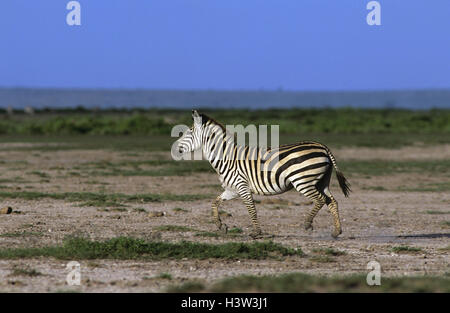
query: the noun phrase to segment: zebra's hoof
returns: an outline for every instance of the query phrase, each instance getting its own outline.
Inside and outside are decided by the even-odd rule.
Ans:
[[[258,239],[263,238],[263,236],[261,230],[257,230],[259,231],[253,231],[250,233],[250,237],[253,239]]]
[[[331,234],[333,238],[337,238],[342,232],[342,230],[340,229],[336,229],[331,233],[333,234]]]
[[[305,222],[304,227],[306,231],[311,230],[312,232],[313,228],[312,222]]]
[[[227,234],[228,232],[228,226],[225,224],[223,223],[218,226],[218,230],[224,234]]]

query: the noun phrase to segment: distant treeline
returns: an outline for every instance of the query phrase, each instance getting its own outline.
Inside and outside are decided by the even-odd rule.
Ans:
[[[341,108],[339,109],[291,109],[249,110],[238,109],[222,110],[200,109],[199,111],[207,114],[225,125],[229,124],[238,125],[279,125],[281,133],[289,134],[310,133],[450,133],[450,109],[437,109],[425,111],[390,109],[363,109]],[[53,135],[74,135],[81,134],[104,135],[169,135],[172,127],[178,124],[192,125],[191,112],[187,110],[140,109],[126,110],[90,110],[79,107],[74,109],[47,109],[23,112],[18,110],[10,111],[0,110],[0,134]]]

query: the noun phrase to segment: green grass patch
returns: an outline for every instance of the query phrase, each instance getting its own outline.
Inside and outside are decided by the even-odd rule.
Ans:
[[[160,273],[157,277],[157,278],[169,280],[172,280],[172,275],[169,273]]]
[[[12,179],[3,178],[5,179],[0,179],[0,182],[1,184],[6,183],[30,183],[29,181],[25,181],[22,177],[16,177]]]
[[[230,229],[229,228],[228,233],[233,234],[238,234],[243,233],[243,230],[241,228],[235,227]]]
[[[38,237],[43,236],[43,233],[41,232],[29,232],[26,231],[22,232],[16,232],[6,233],[0,234],[0,237],[11,238],[30,237]]]
[[[420,143],[425,145],[446,144],[450,143],[450,110],[423,110],[371,109],[354,109],[350,108],[330,109],[294,109],[246,110],[233,109],[219,110],[200,110],[226,125],[279,125],[281,144],[290,143],[306,140],[314,140],[324,143],[332,148],[344,146],[386,147],[394,148]],[[132,151],[169,151],[176,138],[169,136],[173,126],[179,124],[192,125],[191,113],[187,110],[166,110],[152,109],[133,112],[125,110],[92,112],[88,110],[76,111],[72,110],[38,111],[33,116],[18,113],[10,117],[0,111],[0,142],[18,142],[41,143],[37,146],[1,147],[0,150],[36,150],[47,151],[77,149],[110,149],[123,151],[132,155]]]
[[[204,109],[200,111],[209,115],[224,124],[242,125],[255,124],[275,124],[279,125],[280,132],[288,134],[297,133],[351,134],[384,133],[402,134],[407,133],[427,134],[432,133],[450,133],[450,110],[441,109],[425,110],[373,109],[343,108],[328,108],[312,109],[292,108],[290,109],[279,109],[257,110],[233,109],[220,110]],[[159,109],[137,110],[105,110],[101,111],[77,110],[67,110],[61,109],[50,112],[37,110],[35,114],[31,116],[18,111],[12,116],[3,115],[0,121],[0,134],[51,135],[59,134],[70,135],[152,135],[169,134],[173,125],[182,124],[188,125],[192,124],[191,113],[187,110],[169,110]]]
[[[412,253],[412,254],[421,252],[423,251],[421,248],[405,246],[396,246],[398,247],[394,247],[390,250],[396,253]]]
[[[124,113],[122,114],[92,114],[92,112],[66,113],[60,110],[58,115],[41,113],[33,116],[27,116],[19,115],[0,119],[0,133],[5,134],[25,134],[29,135],[33,134],[44,135],[62,134],[69,135],[79,134],[84,135],[117,135],[144,134],[148,135],[153,134],[166,134],[170,133],[171,125],[164,121],[160,115]]]
[[[207,290],[206,285],[199,281],[190,281],[177,286],[174,285],[167,288],[167,292],[172,293],[187,293],[204,292]]]
[[[110,184],[106,182],[94,181],[96,180],[92,180],[83,182],[85,184],[100,185],[108,185]]]
[[[312,251],[313,255],[308,259],[313,262],[324,263],[329,263],[336,262],[336,258],[335,257],[339,256],[346,255],[345,251],[338,250],[331,248],[327,247],[329,248],[318,248],[312,249]]]
[[[434,277],[430,276],[420,277],[382,277],[380,286],[369,286],[366,282],[366,274],[327,277],[315,275],[310,275],[302,273],[291,273],[275,276],[270,275],[260,276],[253,276],[247,275],[228,278],[210,285],[206,285],[199,281],[188,282],[178,286],[172,286],[167,289],[168,292],[271,292],[288,292],[292,293],[307,292],[430,292],[439,292],[446,293],[450,292],[450,279],[446,277]]]
[[[65,260],[70,259],[82,260],[87,259],[150,259],[154,260],[173,259],[206,259],[210,258],[223,259],[266,259],[290,256],[302,256],[303,252],[299,249],[294,249],[269,241],[264,242],[238,243],[234,242],[218,244],[209,244],[183,241],[174,243],[170,242],[148,241],[127,237],[119,237],[104,241],[94,241],[84,238],[75,237],[64,240],[63,244],[59,246],[53,246],[30,248],[10,248],[0,249],[0,259],[17,259],[41,257],[52,257]]]
[[[47,173],[38,171],[33,171],[28,173],[26,174],[28,174],[37,176],[43,178],[50,178],[50,177]]]
[[[432,210],[428,210],[424,212],[427,214],[434,215],[439,215],[450,214],[450,211],[442,211]]]
[[[312,252],[318,254],[332,256],[339,256],[346,255],[346,252],[344,251],[338,250],[331,248],[315,248],[317,249],[312,249]]]
[[[117,208],[111,208],[110,211],[113,212],[123,212],[121,213],[125,212],[127,212],[129,211],[125,208],[119,207],[115,207]]]
[[[313,262],[324,263],[331,263],[336,262],[335,258],[331,257],[327,255],[314,255],[309,258],[309,260]]]
[[[77,206],[82,207],[113,207],[117,209],[119,209],[122,207],[127,206],[117,201],[113,201],[95,200],[88,200],[90,201],[86,201],[78,203]],[[111,210],[108,209],[103,209],[106,212]],[[124,208],[122,209],[126,211],[126,209]]]
[[[24,276],[33,277],[40,276],[43,274],[38,271],[34,269],[25,268],[21,268],[15,267],[10,275],[9,273],[9,276]]]
[[[50,199],[63,200],[71,202],[82,202],[87,205],[92,206],[101,206],[110,205],[115,206],[120,205],[121,202],[134,202],[143,203],[169,201],[192,201],[209,198],[212,195],[194,194],[183,195],[167,194],[140,194],[130,195],[118,193],[110,194],[83,192],[54,193],[32,192],[28,191],[26,192],[0,192],[0,197],[3,198],[20,199],[31,200]]]

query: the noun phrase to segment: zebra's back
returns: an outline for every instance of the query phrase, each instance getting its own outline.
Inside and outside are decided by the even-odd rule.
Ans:
[[[318,183],[330,168],[331,162],[327,147],[317,142],[301,142],[281,146],[275,149],[264,150],[260,148],[253,148],[245,147],[246,151],[245,157],[238,160],[240,170],[246,178],[249,186],[253,193],[264,195],[272,195],[282,193],[294,187],[298,190],[302,189],[306,189]]]

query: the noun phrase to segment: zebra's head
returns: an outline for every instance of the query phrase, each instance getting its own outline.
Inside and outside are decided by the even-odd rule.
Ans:
[[[203,132],[202,116],[195,110],[192,111],[193,124],[191,128],[186,131],[183,135],[178,141],[178,151],[180,154],[184,154],[200,149],[202,145],[202,130]]]

